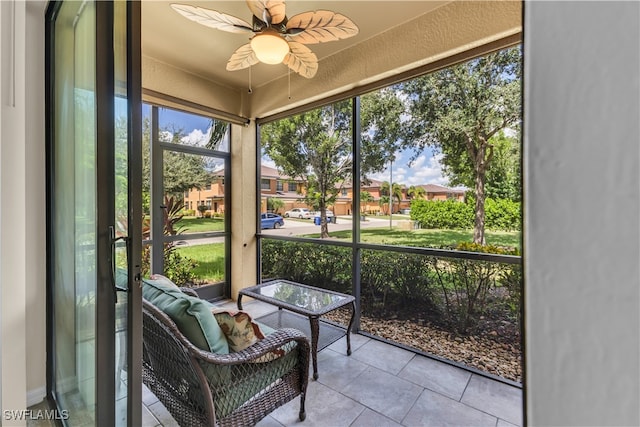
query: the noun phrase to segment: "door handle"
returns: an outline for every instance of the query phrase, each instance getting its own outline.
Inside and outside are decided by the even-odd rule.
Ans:
[[[128,261],[130,256],[131,244],[131,240],[128,236],[124,236],[116,237],[115,232],[115,226],[109,226],[109,234],[111,249],[111,267],[110,271],[111,275],[111,282],[114,293],[115,303],[117,303],[117,292],[128,292],[128,277],[126,287],[120,286],[116,279],[117,274],[116,269],[116,245],[118,241],[123,241],[125,244],[126,256]]]

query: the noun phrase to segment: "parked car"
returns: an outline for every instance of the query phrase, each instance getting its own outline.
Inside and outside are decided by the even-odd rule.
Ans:
[[[327,218],[333,217],[334,215],[333,211],[329,210],[326,210],[325,213]],[[321,214],[321,212],[320,211],[316,211],[314,214],[314,216],[320,216]]]
[[[264,229],[272,228],[275,229],[282,227],[284,225],[284,221],[282,217],[278,215],[271,213],[261,213],[261,228]]]
[[[313,212],[306,208],[294,208],[290,210],[285,212],[284,217],[287,218],[291,217],[294,218],[305,219],[309,219],[313,218],[314,214]]]

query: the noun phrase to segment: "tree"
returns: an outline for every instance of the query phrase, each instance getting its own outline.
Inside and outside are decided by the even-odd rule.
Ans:
[[[474,189],[475,196],[474,243],[484,244],[485,208],[487,174],[495,154],[495,148],[491,138],[505,128],[517,126],[521,119],[521,47],[507,49],[412,80],[401,86],[411,118],[403,146],[414,148],[416,157],[426,146],[437,147],[442,154],[443,171],[453,185],[464,185]]]
[[[402,187],[401,185],[397,183],[393,183],[392,185],[391,192],[392,201],[396,200],[398,204],[398,209],[403,198],[403,194]]]
[[[381,208],[382,212],[383,215],[387,215],[389,206],[390,204],[390,199],[388,195],[381,195],[380,199],[379,200],[379,204]]]
[[[306,186],[304,197],[309,206],[317,202],[321,218],[321,238],[329,237],[326,215],[326,208],[334,202],[338,193],[346,178],[350,176],[352,162],[351,149],[351,133],[350,106],[347,101],[318,108],[302,114],[267,124],[261,128],[261,137],[264,151],[286,175],[303,180]]]
[[[214,150],[219,150],[227,134],[229,128],[229,124],[225,122],[215,119],[211,119],[210,130],[210,136],[208,141],[206,145],[206,148]]]
[[[283,208],[285,204],[284,201],[279,198],[275,197],[271,197],[267,198],[267,209],[272,211],[272,212],[277,214],[279,210]]]
[[[417,199],[423,199],[426,195],[426,191],[423,187],[417,186],[418,187],[411,185],[407,190],[407,196],[410,200]]]
[[[351,101],[347,100],[318,108],[308,112],[267,124],[261,127],[261,140],[264,153],[274,161],[279,170],[292,177],[302,180],[305,188],[303,196],[306,203],[320,211],[321,221],[321,238],[329,237],[326,215],[326,208],[335,203],[335,199],[346,182],[352,181],[352,157]],[[361,179],[366,180],[367,174],[382,170],[389,159],[389,153],[394,153],[397,146],[401,128],[400,121],[403,105],[392,90],[381,90],[362,98],[362,128]]]
[[[164,150],[163,154],[164,174],[163,178],[164,188],[164,193],[175,197],[182,201],[184,192],[194,188],[201,189],[210,184],[212,180],[211,174],[207,169],[206,161],[209,160],[204,156],[184,153],[176,151]],[[169,142],[177,144],[186,136],[182,128],[170,128],[160,133],[160,138],[164,142]]]
[[[486,192],[487,198],[498,199],[508,199],[516,202],[521,200],[521,154],[519,138],[507,136],[502,130],[491,138],[491,143],[494,147],[494,153],[493,160],[487,173]]]
[[[381,186],[380,192],[382,196],[387,196],[386,202],[391,203],[390,208],[390,213],[393,213],[393,202],[397,201],[399,205],[403,197],[402,186],[397,183],[393,183],[391,186],[388,181],[384,181]]]
[[[364,214],[369,203],[373,202],[374,198],[370,192],[366,191],[361,191],[360,196],[360,200],[361,204],[360,206],[361,214]]]
[[[211,177],[207,169],[206,158],[202,156],[177,152],[169,150],[164,150],[163,155],[164,172],[163,181],[165,195],[171,195],[181,202],[184,192],[192,188],[201,188],[211,183]],[[142,173],[143,183],[143,212],[149,212],[151,169],[151,122],[147,116],[143,121],[142,145],[143,163],[143,169]],[[161,142],[170,142],[178,144],[185,135],[183,128],[169,127],[159,131]]]

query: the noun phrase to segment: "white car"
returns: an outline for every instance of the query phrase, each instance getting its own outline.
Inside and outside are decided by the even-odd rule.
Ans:
[[[309,209],[305,208],[294,208],[290,210],[285,212],[284,217],[287,218],[312,219],[314,215]]]

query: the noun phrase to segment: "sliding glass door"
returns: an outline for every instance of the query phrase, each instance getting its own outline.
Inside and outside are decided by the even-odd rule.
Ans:
[[[141,322],[140,318],[141,166],[141,117],[139,51],[139,2],[65,1],[51,3],[47,12],[48,40],[47,60],[48,74],[48,211],[48,336],[48,393],[59,409],[67,411],[67,425],[140,425],[140,398]]]

